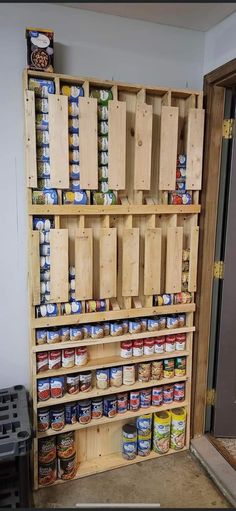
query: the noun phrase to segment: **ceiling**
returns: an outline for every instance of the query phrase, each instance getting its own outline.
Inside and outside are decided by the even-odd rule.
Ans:
[[[124,17],[148,21],[173,26],[203,31],[207,31],[232,13],[236,11],[236,3],[149,3],[145,2],[141,3],[76,3],[63,3],[59,5],[87,10]]]

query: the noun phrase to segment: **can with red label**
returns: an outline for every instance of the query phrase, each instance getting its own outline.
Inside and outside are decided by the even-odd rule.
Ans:
[[[154,353],[154,338],[147,338],[149,339],[144,339],[144,355],[153,355]]]
[[[130,409],[131,411],[135,411],[139,410],[140,406],[140,391],[130,391],[130,399],[129,403],[130,405]]]
[[[159,353],[164,353],[166,347],[165,344],[165,336],[161,336],[154,339],[154,349],[155,353],[161,354]]]
[[[151,394],[151,389],[144,389],[140,391],[140,407],[143,408],[147,408],[151,406],[152,395]]]
[[[73,348],[62,349],[62,367],[65,368],[69,368],[74,366],[75,364],[75,349]]]
[[[152,406],[160,406],[163,402],[163,387],[161,386],[159,387],[153,387],[152,390]]]
[[[165,385],[163,388],[163,400],[164,404],[168,404],[173,402],[173,396],[174,390],[173,385]]]
[[[181,382],[174,384],[174,396],[173,394],[174,401],[178,401],[179,402],[184,401],[185,397],[185,382]]]
[[[46,371],[49,369],[48,352],[41,352],[36,354],[36,361],[37,373]]]
[[[174,335],[170,335],[166,336],[166,352],[171,352],[175,351],[175,346],[176,336]]]
[[[53,370],[58,369],[60,368],[62,364],[61,359],[61,350],[54,350],[49,352],[49,370]]]
[[[117,412],[120,413],[125,413],[128,409],[128,393],[126,392],[122,392],[124,393],[118,393],[117,396]]]
[[[175,349],[178,351],[185,350],[186,344],[186,334],[184,333],[180,334],[177,334],[176,336],[175,345]]]
[[[88,360],[88,356],[87,347],[85,346],[86,347],[81,347],[75,348],[75,365],[80,366],[86,365],[86,364]]]
[[[63,376],[59,377],[51,377],[50,380],[50,386],[51,398],[59,398],[63,397],[65,390],[65,380]]]
[[[144,344],[142,339],[138,339],[133,341],[133,356],[134,356],[138,357],[143,355],[144,354],[144,350],[143,346]]]
[[[132,349],[133,345],[132,341],[124,341],[120,343],[120,348],[121,348],[120,352],[120,356],[123,358],[128,358],[132,357]]]

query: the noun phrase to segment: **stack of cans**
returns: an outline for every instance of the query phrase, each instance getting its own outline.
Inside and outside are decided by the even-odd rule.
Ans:
[[[50,301],[50,230],[53,226],[53,221],[48,218],[38,218],[34,217],[33,226],[35,230],[39,230],[40,256],[40,303],[44,304]]]
[[[171,192],[169,192],[168,200],[169,204],[177,204],[175,205],[182,204],[187,205],[192,203],[192,194],[186,191],[186,155],[183,154],[179,154],[177,158],[176,173],[176,184],[175,191]]]
[[[189,263],[190,253],[190,249],[185,249],[184,251],[183,249],[182,260],[182,290],[183,292],[187,292],[188,291],[189,273]]]

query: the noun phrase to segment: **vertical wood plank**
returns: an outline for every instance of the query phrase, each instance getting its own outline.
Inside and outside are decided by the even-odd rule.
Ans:
[[[50,160],[50,178],[52,187],[61,189],[65,188],[69,188],[69,155],[68,132],[68,97],[56,94],[55,95],[49,94],[48,100],[49,104],[49,138]]]
[[[31,291],[32,295],[32,299],[31,304],[36,305],[40,304],[40,259],[39,236],[39,231],[37,230],[31,232],[31,237],[30,244],[31,242],[30,251],[30,261],[31,269],[30,267],[31,283],[32,287]]]
[[[25,158],[27,181],[27,186],[31,188],[37,188],[37,174],[36,151],[36,142],[35,119],[35,96],[33,91],[26,90],[24,95],[25,111]]]
[[[147,228],[145,235],[144,263],[144,295],[151,295],[160,293],[161,262],[161,237],[162,233],[160,228]]]
[[[100,232],[100,248],[99,252],[100,262],[100,269],[99,273],[100,285],[100,298],[109,298],[116,297],[116,290],[117,268],[117,232],[116,228],[102,228]]]
[[[151,165],[152,143],[152,115],[153,111],[152,106],[147,104],[138,102],[136,107],[135,130],[135,141],[134,164],[134,190],[149,190],[151,182]]]
[[[125,228],[123,232],[123,242],[122,265],[122,296],[126,297],[137,296],[139,288],[139,228]]]
[[[198,251],[199,231],[199,227],[193,227],[191,228],[190,239],[190,253],[189,270],[189,274],[188,291],[192,292],[196,292],[197,274],[197,265]]]
[[[93,233],[92,228],[77,228],[75,236],[75,295],[77,300],[85,300],[93,298]]]
[[[56,302],[64,302],[68,301],[68,229],[52,229],[50,233],[50,289],[51,301]]]
[[[79,121],[80,131],[80,184],[82,189],[98,189],[98,152],[97,129],[97,100],[93,98],[82,98],[80,100],[80,117]]]
[[[162,106],[161,121],[160,146],[159,180],[159,190],[175,190],[176,174],[177,146],[178,136],[178,107]]]
[[[183,238],[183,227],[168,227],[167,230],[167,237],[166,260],[166,293],[174,293],[181,292],[182,265]]]
[[[126,103],[121,101],[109,101],[108,107],[109,125],[108,147],[109,157],[109,161],[108,165],[109,169],[108,176],[108,182],[110,190],[125,190],[126,183],[125,185],[126,178],[125,174],[126,166]]]
[[[205,111],[202,109],[198,109],[190,108],[188,114],[187,135],[186,152],[187,156],[186,177],[186,188],[189,190],[200,190],[202,181],[202,171],[203,149],[204,121],[205,115]]]

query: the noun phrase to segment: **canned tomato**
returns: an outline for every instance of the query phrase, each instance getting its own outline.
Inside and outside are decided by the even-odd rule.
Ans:
[[[154,352],[160,354],[160,353],[164,353],[166,347],[165,342],[165,338],[164,336],[162,337],[158,337],[154,339]]]
[[[83,338],[83,334],[82,327],[79,327],[75,326],[70,328],[70,340],[73,341],[82,340]]]
[[[110,327],[110,335],[113,336],[118,336],[123,335],[123,327],[122,322],[116,321],[118,322],[111,322]]]
[[[65,459],[62,459],[58,458],[58,478],[64,480],[69,480],[74,478],[76,474],[77,468],[76,458],[76,454],[75,454],[69,458]]]
[[[166,352],[171,352],[175,351],[175,343],[176,339],[175,335],[170,335],[166,336]]]
[[[52,484],[56,482],[57,477],[57,473],[56,458],[49,463],[39,463],[38,468],[38,481],[40,486],[47,486]]]
[[[133,352],[132,350],[133,356],[134,356],[138,357],[143,355],[144,354],[144,350],[143,345],[144,347],[143,339],[138,339],[133,341]]]
[[[132,333],[140,333],[141,331],[141,324],[140,320],[136,320],[134,319],[129,321],[129,332]]]
[[[57,436],[57,454],[59,458],[61,458],[65,459],[69,458],[75,454],[75,446],[74,433],[72,430],[71,432],[63,433]]]
[[[91,420],[91,399],[87,399],[89,400],[84,400],[80,401],[77,405],[77,418],[80,424],[86,424],[90,422]]]
[[[47,330],[47,343],[52,344],[52,343],[56,343],[61,341],[61,330],[58,328],[52,328],[49,330]]]
[[[50,379],[48,378],[44,378],[46,379],[42,379],[38,380],[37,385],[37,391],[38,401],[45,401],[49,399],[50,397]]]
[[[123,369],[122,366],[118,366],[120,367],[114,367],[110,368],[110,386],[113,387],[120,387],[122,384]]]
[[[178,317],[175,315],[171,315],[173,316],[167,316],[166,325],[168,329],[173,329],[178,328]]]
[[[123,367],[123,384],[126,385],[131,385],[135,383],[135,366],[134,364],[132,365],[128,365]]]
[[[154,353],[154,339],[152,338],[148,338],[150,339],[144,339],[144,355],[153,355]]]
[[[38,345],[45,344],[47,341],[47,330],[41,329],[37,329],[36,332],[36,344]]]
[[[154,380],[158,380],[162,378],[163,374],[163,362],[162,360],[160,361],[156,361],[152,362],[151,367],[151,379]]]
[[[62,349],[62,367],[65,368],[69,368],[74,366],[75,364],[75,349],[73,348]]]
[[[77,404],[76,402],[72,402],[65,405],[65,423],[68,424],[75,424],[77,421]]]
[[[153,387],[152,390],[152,406],[160,406],[163,402],[163,387],[161,386],[159,387]]]
[[[92,375],[91,371],[85,371],[87,372],[80,373],[80,391],[83,392],[87,392],[91,390],[92,388]]]
[[[44,438],[38,440],[38,461],[41,463],[48,463],[52,461],[56,458],[56,438],[55,436],[52,436]]]
[[[62,430],[64,428],[65,424],[65,413],[64,408],[62,405],[61,407],[55,408],[51,408],[50,413],[51,428],[56,431]]]
[[[186,344],[186,334],[184,333],[182,334],[177,334],[176,336],[175,349],[178,351],[185,350]]]
[[[60,368],[62,364],[61,359],[61,350],[54,350],[49,352],[49,369],[52,370],[58,369]]]
[[[128,393],[126,392],[122,392],[124,393],[118,393],[117,396],[117,412],[120,413],[125,413],[128,409]]]
[[[164,378],[173,378],[174,376],[174,359],[166,359],[163,361],[164,369],[163,374]]]
[[[109,397],[104,397],[103,406],[103,410],[104,416],[111,418],[113,418],[117,413],[117,403],[116,396],[107,396]]]
[[[97,397],[98,398],[93,398],[91,402],[91,415],[92,419],[98,419],[102,417],[103,415],[103,398]]]
[[[59,398],[63,397],[65,390],[65,380],[63,376],[59,377],[51,377],[50,380],[50,384],[51,398]]]
[[[75,394],[79,392],[79,389],[80,377],[77,373],[77,375],[72,375],[66,376],[66,389],[68,394]]]
[[[182,382],[174,384],[174,391],[173,395],[174,401],[178,401],[179,402],[184,401],[185,397],[185,382]]]
[[[85,347],[81,347],[75,348],[75,365],[80,366],[86,365],[88,360],[88,353],[86,345]]]
[[[165,385],[163,388],[163,400],[164,404],[168,404],[173,402],[173,395],[174,389],[172,384],[170,385]]]
[[[140,391],[140,407],[143,408],[147,408],[151,406],[151,389],[144,389]]]
[[[47,371],[49,368],[48,352],[42,352],[36,354],[36,363],[37,373]]]
[[[131,412],[132,411],[137,411],[140,407],[140,391],[130,391],[129,400],[129,404]]]
[[[121,348],[120,352],[120,356],[123,358],[128,358],[132,357],[132,349],[133,345],[132,341],[124,341],[120,343],[120,348]]]
[[[70,328],[68,327],[61,327],[61,340],[62,342],[66,342],[70,340]]]
[[[37,419],[38,430],[39,432],[43,432],[49,429],[50,425],[50,419],[49,408],[42,408],[38,410],[38,416],[37,414],[38,421]]]
[[[97,369],[96,372],[96,387],[99,389],[107,389],[109,386],[109,369],[105,369],[107,368],[103,369]]]
[[[151,363],[147,362],[149,363],[139,363],[138,366],[138,381],[142,382],[146,382],[150,381],[151,375]]]
[[[175,371],[175,376],[184,376],[186,373],[186,358],[184,357],[177,357],[175,360],[175,368],[174,373]]]

